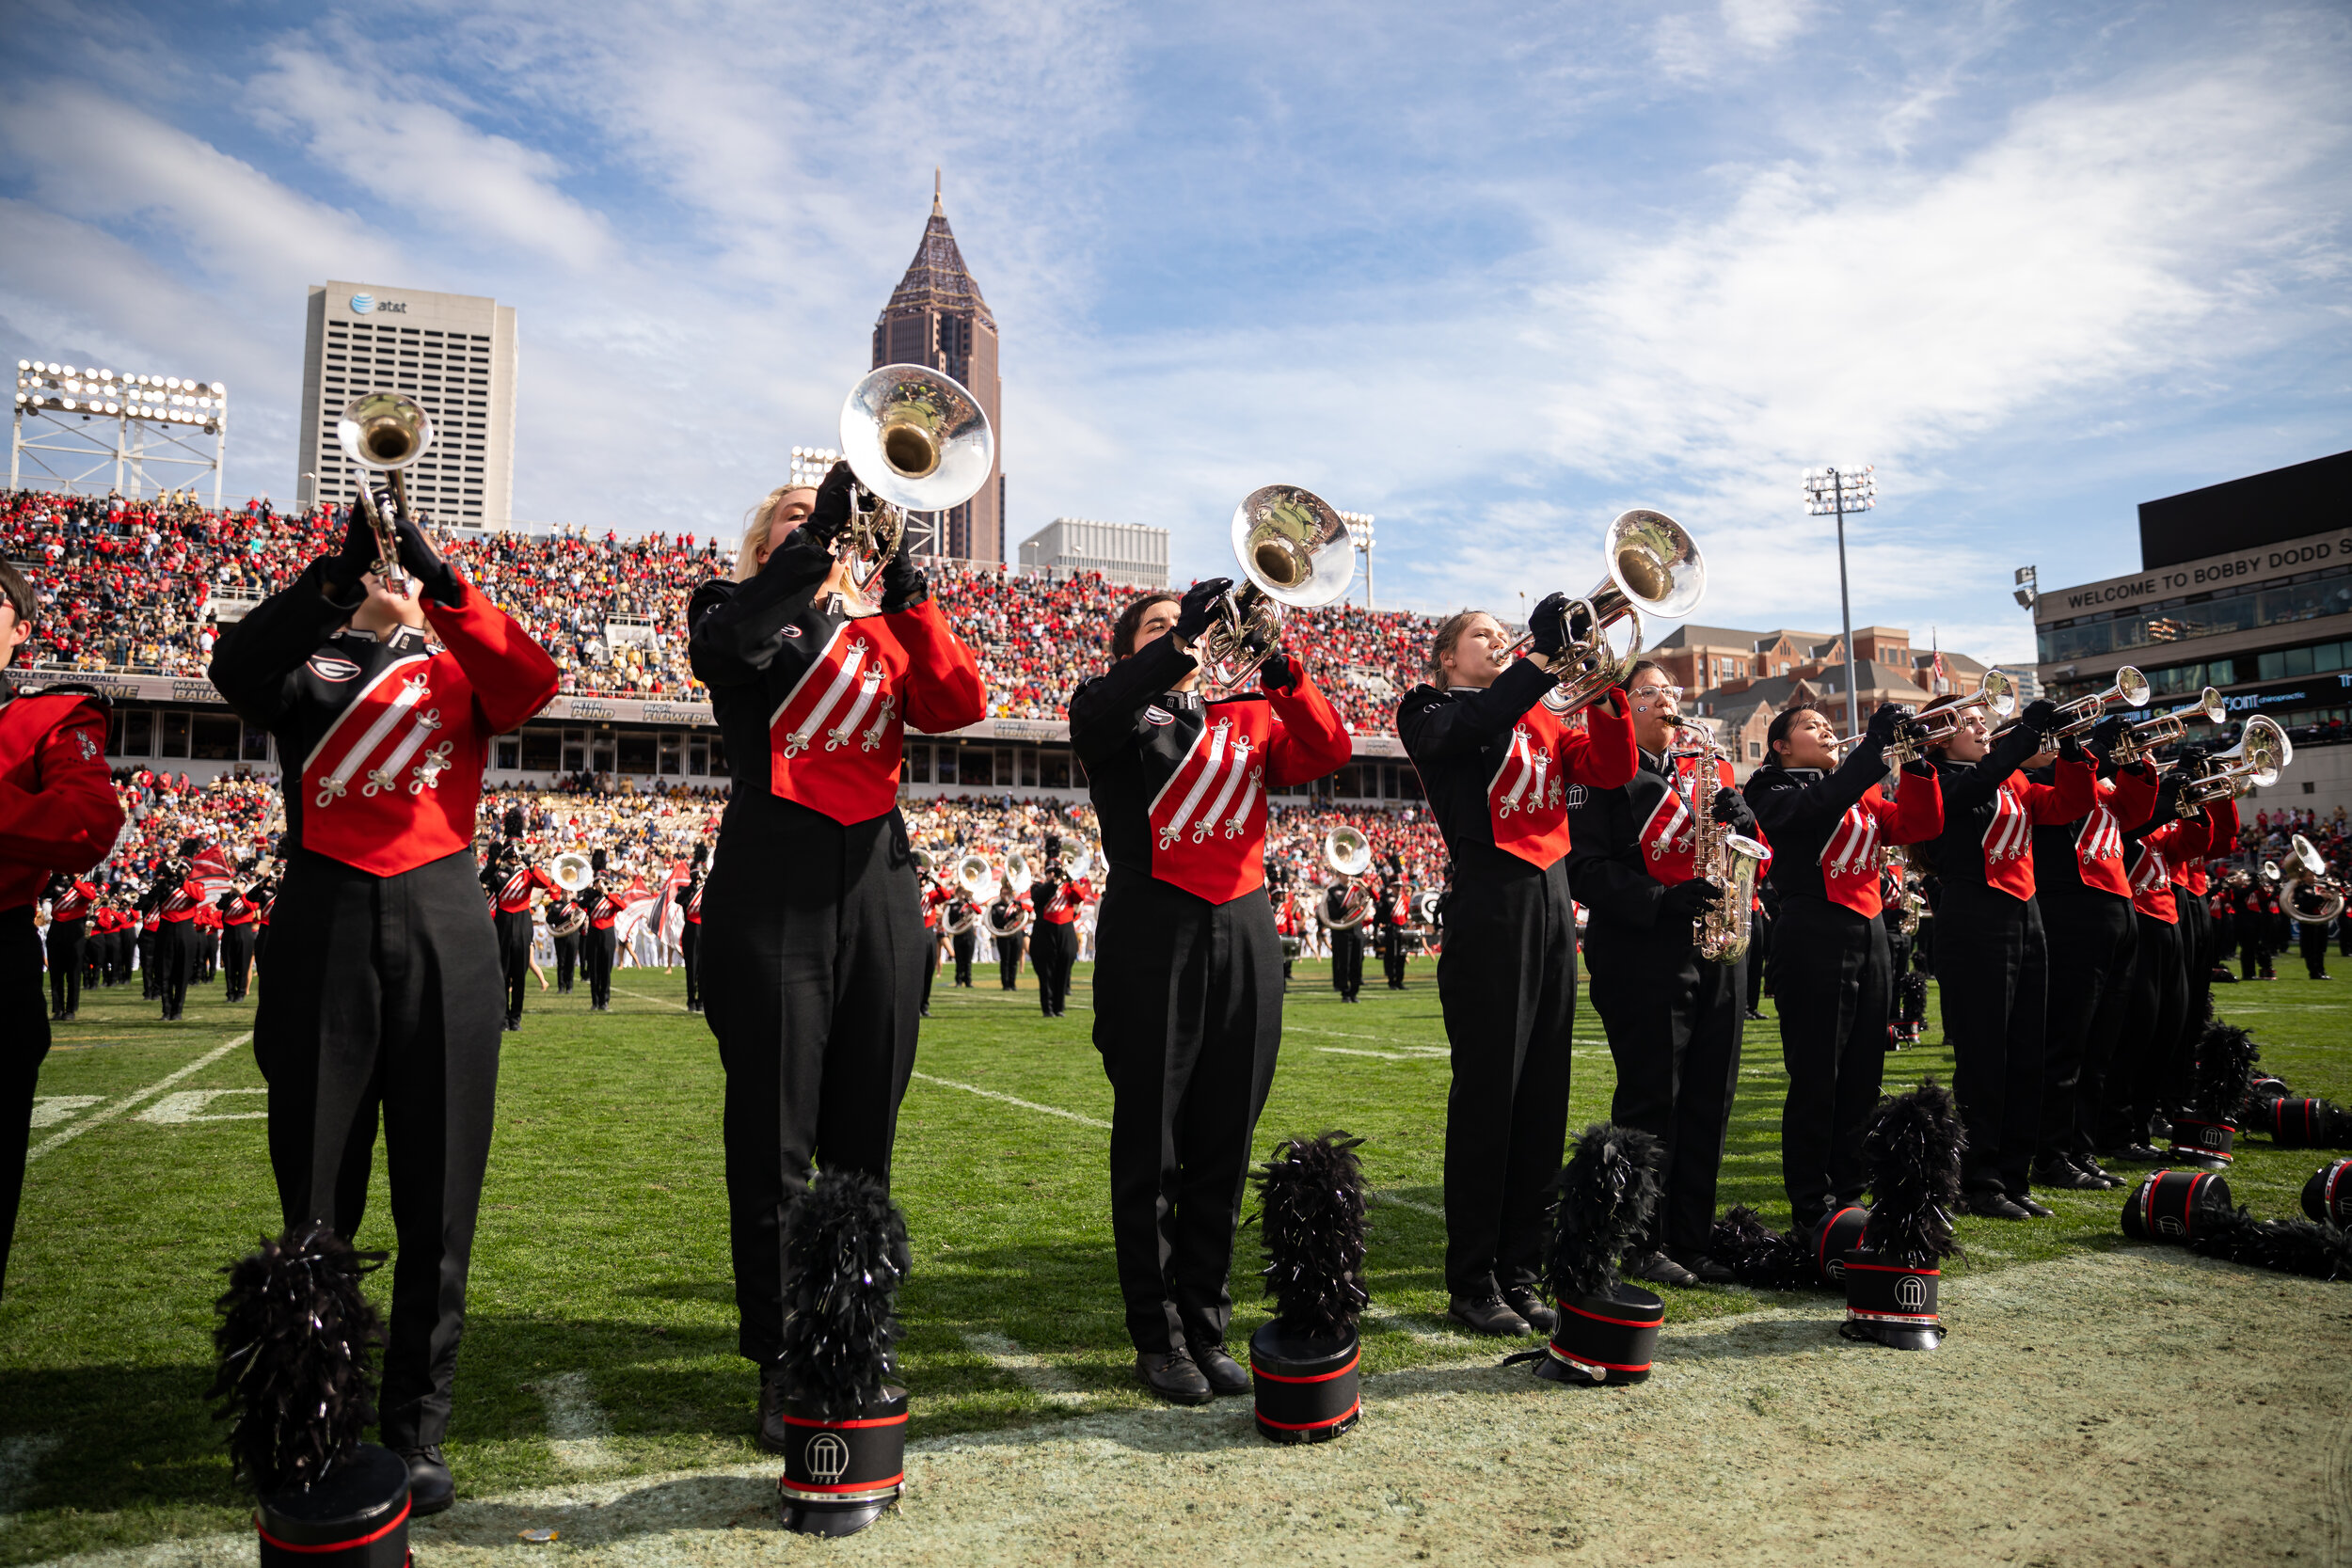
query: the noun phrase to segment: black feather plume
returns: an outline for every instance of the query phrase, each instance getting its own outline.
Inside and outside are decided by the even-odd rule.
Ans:
[[[2233,1119],[2243,1100],[2252,1067],[2260,1052],[2247,1030],[2219,1022],[2208,1023],[2200,1039],[2191,1090],[2192,1105],[2209,1120]]]
[[[790,1394],[820,1403],[828,1419],[850,1418],[868,1404],[882,1402],[882,1386],[897,1373],[895,1297],[912,1264],[904,1219],[882,1180],[864,1171],[845,1170],[821,1174],[790,1207],[785,1221],[783,1291],[786,1311],[777,1370]]]
[[[1882,1258],[1904,1267],[1922,1268],[1961,1251],[1951,1225],[1962,1195],[1962,1154],[1965,1133],[1953,1095],[1931,1076],[1908,1093],[1882,1100],[1870,1117],[1863,1152],[1871,1176],[1873,1200],[1862,1244]]]
[[[228,1440],[233,1474],[262,1497],[307,1488],[324,1477],[376,1419],[373,1352],[385,1339],[381,1321],[363,1291],[362,1279],[385,1260],[383,1252],[358,1253],[325,1224],[291,1229],[224,1270],[230,1285],[215,1305],[222,1320],[215,1331],[216,1370],[206,1398],[220,1402],[214,1418],[233,1421]]]
[[[1617,1262],[1629,1244],[1646,1228],[1661,1190],[1658,1170],[1662,1147],[1655,1136],[1636,1129],[1596,1123],[1580,1135],[1559,1178],[1554,1227],[1546,1265],[1546,1283],[1556,1298],[1604,1295],[1620,1282]]]
[[[1733,1206],[1712,1223],[1708,1248],[1709,1256],[1732,1270],[1739,1283],[1757,1289],[1780,1291],[1820,1288],[1820,1275],[1806,1243],[1797,1235],[1772,1231],[1756,1211],[1745,1206]]]
[[[2352,1280],[2352,1235],[2336,1226],[2299,1219],[2266,1221],[2255,1219],[2247,1209],[2200,1217],[2202,1227],[2187,1243],[2200,1254],[2254,1267],[2326,1280]]]
[[[2292,1090],[2284,1082],[2257,1069],[2249,1072],[2237,1120],[2242,1127],[2270,1126],[2272,1119],[2270,1108],[2277,1101],[2292,1097]]]
[[[1357,1149],[1362,1140],[1333,1130],[1314,1139],[1294,1138],[1282,1141],[1254,1176],[1262,1205],[1264,1293],[1276,1303],[1276,1317],[1288,1330],[1311,1335],[1332,1335],[1353,1330],[1369,1298],[1363,1269],[1366,1253],[1366,1186]]]

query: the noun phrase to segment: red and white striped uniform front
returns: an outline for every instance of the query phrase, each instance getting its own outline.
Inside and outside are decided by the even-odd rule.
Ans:
[[[2171,882],[2171,869],[2163,849],[2151,839],[2143,839],[2138,846],[2131,880],[2134,907],[2140,912],[2169,924],[2177,924],[2178,916]]]
[[[480,744],[472,720],[473,691],[454,659],[419,653],[389,663],[338,717],[303,762],[300,786],[305,796],[303,845],[371,871],[379,856],[367,848],[428,834],[453,850],[465,840],[414,807],[438,790],[441,773],[455,767],[463,779],[479,777]]]
[[[771,717],[771,791],[846,823],[868,820],[888,811],[894,803],[902,748],[902,694],[911,657],[877,616],[842,622]]]
[[[191,877],[172,888],[161,902],[159,912],[163,919],[178,923],[193,919],[199,908],[207,902],[201,883]]]
[[[1497,847],[1537,866],[1549,866],[1570,848],[1567,794],[1569,784],[1568,736],[1582,727],[1576,710],[1563,710],[1561,693],[1555,689],[1525,712],[1514,725],[1510,742],[1487,789],[1490,825]]]
[[[1677,756],[1674,781],[1652,809],[1638,836],[1650,875],[1660,882],[1671,885],[1690,880],[1696,872],[1694,861],[1697,820],[1692,808],[1697,761],[1693,756]],[[1718,789],[1735,789],[1729,762],[1716,761]]]
[[[551,892],[555,891],[555,885],[543,869],[535,866],[523,865],[512,872],[500,888],[494,900],[496,909],[501,913],[518,913],[529,911],[534,889],[545,888]]]
[[[1150,807],[1154,877],[1222,902],[1262,879],[1264,821],[1264,772],[1273,718],[1271,706],[1262,702],[1213,703],[1183,762],[1163,784]]]
[[[2034,893],[2033,865],[2031,855],[2033,817],[2020,793],[2018,779],[2013,775],[1994,792],[1994,811],[1981,838],[1987,881],[2021,899],[2030,898]]]

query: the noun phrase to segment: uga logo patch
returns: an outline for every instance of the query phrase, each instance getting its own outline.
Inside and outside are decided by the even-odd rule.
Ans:
[[[360,668],[355,663],[342,657],[320,654],[309,660],[309,667],[323,679],[339,683],[355,679],[360,673]]]
[[[801,628],[795,625],[787,625],[782,629],[782,634],[787,638],[798,639],[802,638],[803,634]]]
[[[1153,725],[1163,726],[1173,722],[1174,715],[1156,705],[1150,705],[1144,709],[1144,718]]]
[[[1570,784],[1565,793],[1565,804],[1570,809],[1576,809],[1585,804],[1587,798],[1587,787],[1581,784]]]

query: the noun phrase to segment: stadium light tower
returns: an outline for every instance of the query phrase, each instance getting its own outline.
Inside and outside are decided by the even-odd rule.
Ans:
[[[1373,552],[1375,538],[1375,517],[1371,515],[1339,511],[1338,515],[1347,527],[1352,541],[1362,557],[1366,589],[1366,610],[1375,609],[1373,568]]]
[[[1860,733],[1855,656],[1851,629],[1845,542],[1844,518],[1849,514],[1870,510],[1875,504],[1874,465],[1829,466],[1806,472],[1803,490],[1809,515],[1836,516],[1842,631],[1844,641],[1848,703],[1848,735]]]
[[[185,483],[192,490],[209,471],[215,509],[220,506],[228,402],[223,384],[146,372],[118,376],[113,371],[20,359],[13,412],[9,488],[22,488],[29,458],[34,483],[66,491],[107,483],[102,471],[112,467],[111,489],[135,499],[146,494],[150,467],[193,468]],[[180,487],[152,475],[154,493]],[[208,452],[197,438],[212,436]]]

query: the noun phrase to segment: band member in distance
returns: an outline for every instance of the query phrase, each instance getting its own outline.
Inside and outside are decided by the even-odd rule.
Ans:
[[[1062,861],[1063,842],[1057,835],[1047,839],[1041,878],[1030,892],[1036,917],[1030,935],[1032,964],[1039,979],[1041,1013],[1049,1017],[1064,1016],[1078,947],[1076,922],[1092,891],[1088,880],[1070,877]]]
[[[726,1074],[723,1128],[740,1353],[761,1370],[758,1441],[774,1452],[788,1446],[781,1402],[791,1393],[772,1376],[785,1323],[781,1222],[816,1165],[889,1178],[898,1111],[914,1068],[924,966],[931,961],[910,842],[897,804],[905,725],[942,735],[979,721],[985,693],[975,657],[948,627],[913,560],[900,551],[871,585],[880,600],[867,604],[832,552],[850,519],[853,478],[838,463],[818,489],[782,487],[761,502],[745,535],[733,580],[705,582],[689,605],[692,671],[710,689],[733,779],[704,903],[702,1000]]]
[[[1535,607],[1527,657],[1508,658],[1512,640],[1493,615],[1467,610],[1442,622],[1433,639],[1428,682],[1408,692],[1398,711],[1399,735],[1417,770],[1453,865],[1437,979],[1453,1058],[1445,1145],[1446,1279],[1452,1318],[1481,1333],[1517,1336],[1556,1325],[1537,1289],[1549,1195],[1565,1155],[1577,970],[1576,931],[1565,860],[1570,848],[1568,808],[1571,790],[1619,788],[1638,765],[1626,697],[1616,689],[1585,708],[1581,728],[1562,706],[1553,666],[1570,641],[1568,600],[1555,593]]]
[[[505,1031],[519,1031],[527,990],[525,982],[531,974],[533,929],[532,904],[541,894],[559,891],[543,867],[526,863],[523,843],[526,828],[525,815],[518,807],[509,807],[502,819],[503,839],[481,879],[492,903],[494,923],[505,982]]]
[[[612,863],[607,850],[599,846],[591,851],[592,882],[580,893],[578,902],[586,923],[580,934],[582,967],[589,989],[592,1012],[611,1011],[611,983],[617,958],[616,921],[625,907],[606,880]]]
[[[286,760],[284,863],[254,1028],[255,1057],[269,1085],[267,1136],[286,1225],[324,1220],[350,1238],[362,1222],[377,1120],[384,1123],[397,1248],[380,1401],[383,1445],[408,1460],[415,1513],[448,1508],[455,1492],[439,1447],[448,1425],[469,1259],[493,1124],[502,1008],[497,942],[471,851],[488,739],[515,730],[556,694],[559,674],[549,656],[438,553],[413,521],[396,519],[399,562],[415,580],[403,597],[369,569],[378,551],[361,506],[354,505],[342,546],[222,632],[210,667],[212,681],[246,722],[270,730]]]
[[[1158,1396],[1184,1404],[1250,1391],[1250,1375],[1223,1348],[1232,1314],[1229,1272],[1254,1132],[1273,1078],[1281,1022],[1281,950],[1263,881],[1267,791],[1332,774],[1351,754],[1344,726],[1293,656],[1279,650],[1263,663],[1259,692],[1205,698],[1194,652],[1231,581],[1217,578],[1184,594],[1150,593],[1129,602],[1111,630],[1112,669],[1077,688],[1069,702],[1071,741],[1087,773],[1109,874],[1097,915],[1094,1039],[1115,1094],[1110,1152],[1112,1225],[1119,1277],[1140,1380]]]

